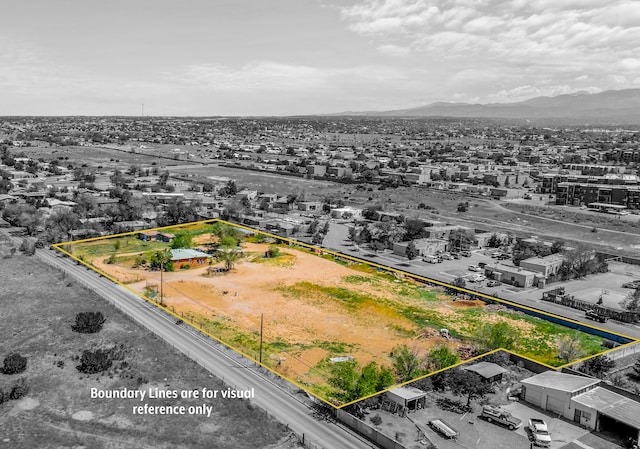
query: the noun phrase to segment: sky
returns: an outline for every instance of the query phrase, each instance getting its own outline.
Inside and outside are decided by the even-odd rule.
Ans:
[[[522,101],[533,97],[640,87],[640,0],[176,0],[0,0],[3,17],[0,33],[0,115],[157,115],[196,116],[231,115],[288,115],[402,109],[441,101],[485,103]]]

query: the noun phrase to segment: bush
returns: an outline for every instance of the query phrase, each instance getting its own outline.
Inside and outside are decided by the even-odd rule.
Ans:
[[[372,425],[373,424],[376,426],[380,425],[382,423],[382,419],[379,415],[378,413],[371,418]]]
[[[9,354],[4,360],[3,364],[2,373],[8,375],[21,373],[26,369],[27,363],[27,358],[19,354],[14,352]]]
[[[91,374],[101,372],[106,370],[112,366],[112,360],[110,352],[99,349],[94,352],[85,349],[80,360],[81,364],[76,366],[76,369],[81,372],[87,374]]]
[[[8,397],[12,400],[17,400],[21,398],[26,395],[29,391],[29,387],[26,383],[25,378],[20,378],[13,387]]]
[[[1,389],[0,390],[0,405],[2,405],[4,403],[9,401],[10,399],[10,392],[6,392]]]
[[[97,333],[102,329],[105,319],[101,312],[81,312],[76,315],[76,319],[75,323],[72,327],[73,331],[81,333]]]

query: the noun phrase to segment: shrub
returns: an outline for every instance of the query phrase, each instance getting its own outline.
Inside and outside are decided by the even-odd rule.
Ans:
[[[17,374],[23,372],[26,368],[27,362],[27,358],[19,354],[14,352],[9,354],[4,360],[3,364],[2,373],[11,375],[12,374]]]
[[[76,315],[76,319],[75,323],[72,327],[73,331],[81,333],[97,333],[102,329],[105,319],[101,312],[81,312]]]
[[[0,405],[10,400],[10,392],[6,392],[1,389],[0,390]]]
[[[377,426],[381,424],[382,423],[382,419],[379,415],[378,413],[371,418],[372,425],[373,424]]]
[[[112,366],[112,359],[109,351],[99,349],[94,352],[85,349],[80,360],[81,364],[76,366],[76,369],[81,372],[87,374],[91,374],[101,372],[106,370]]]
[[[9,395],[10,400],[17,400],[21,398],[26,395],[29,391],[29,387],[26,383],[25,378],[20,378],[14,385]]]

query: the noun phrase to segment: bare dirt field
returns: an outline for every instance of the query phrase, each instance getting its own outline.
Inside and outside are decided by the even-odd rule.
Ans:
[[[132,415],[132,406],[142,404],[138,399],[90,399],[90,388],[113,389],[126,387],[131,389],[157,387],[161,389],[224,388],[223,384],[198,365],[149,332],[141,328],[98,296],[37,259],[17,254],[0,260],[0,278],[3,284],[0,294],[0,359],[15,350],[28,358],[26,372],[13,375],[0,374],[0,389],[6,391],[20,378],[24,378],[30,389],[25,397],[0,404],[0,447],[21,449],[70,447],[103,448],[198,448],[206,447],[227,448],[293,448],[287,441],[288,433],[284,427],[244,401],[219,399],[210,403],[214,410],[211,417],[194,415],[186,416]],[[108,349],[115,347],[123,356],[112,368],[100,374],[82,374],[75,368],[83,350]],[[104,327],[98,334],[82,334],[71,331],[77,313],[83,311],[101,311],[106,318]],[[0,255],[9,254],[9,244],[0,237]],[[175,405],[194,405],[194,401],[177,399]]]
[[[372,362],[388,367],[392,364],[391,353],[396,346],[405,345],[424,355],[435,346],[444,345],[454,352],[467,353],[470,346],[475,344],[475,335],[480,326],[505,322],[518,337],[514,349],[525,355],[557,366],[565,363],[558,357],[556,338],[571,333],[567,328],[478,301],[460,300],[438,288],[426,287],[409,278],[398,278],[363,264],[350,264],[294,247],[279,246],[280,255],[272,260],[263,256],[270,246],[264,243],[242,242],[243,256],[230,272],[211,274],[208,266],[162,273],[163,300],[169,309],[235,349],[257,360],[260,356],[260,331],[262,318],[263,332],[262,361],[284,377],[321,396],[327,393],[327,380],[330,374],[329,357],[352,357],[363,365]],[[94,242],[92,248],[81,248],[82,244],[74,244],[75,250],[94,255],[91,262],[97,269],[124,283],[143,296],[159,289],[160,271],[151,271],[145,266],[133,267],[131,255],[107,264],[106,256],[98,256],[99,248],[115,248],[110,241],[106,243]],[[600,352],[602,338],[580,333],[581,346],[586,355]],[[212,237],[200,224],[193,244],[212,241]],[[439,334],[442,328],[450,330],[450,339]]]

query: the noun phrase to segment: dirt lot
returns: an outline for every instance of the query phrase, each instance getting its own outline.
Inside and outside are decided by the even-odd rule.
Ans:
[[[322,257],[299,249],[280,247],[281,256],[271,260],[263,258],[269,245],[243,242],[244,256],[229,273],[209,274],[207,266],[163,273],[163,300],[171,310],[235,349],[255,359],[260,359],[260,323],[263,316],[263,336],[262,361],[282,375],[321,397],[328,397],[329,357],[352,356],[362,365],[372,362],[391,367],[390,354],[395,346],[406,345],[424,355],[436,345],[444,345],[469,357],[477,330],[482,324],[506,322],[518,336],[513,350],[549,364],[565,364],[557,356],[557,338],[570,330],[561,326],[472,300],[453,297],[439,289],[425,287],[409,279],[399,279],[389,274],[381,274],[368,265],[338,263],[329,256]],[[141,266],[135,268],[130,250],[124,250],[128,255],[109,264],[104,261],[117,245],[111,239],[83,245],[74,245],[73,251],[90,254],[93,265],[143,295],[150,290],[159,290],[160,273]],[[600,351],[601,338],[580,334],[580,344],[588,355]],[[204,224],[195,229],[185,228],[180,232],[192,232],[196,242],[209,242],[212,238]],[[452,339],[440,335],[440,328],[449,329]]]
[[[351,355],[364,364],[374,361],[388,365],[388,353],[398,344],[417,345],[422,352],[437,344],[449,344],[454,350],[462,341],[449,341],[439,336],[421,340],[414,339],[415,323],[392,310],[373,302],[364,305],[356,311],[327,294],[322,288],[303,296],[301,289],[313,289],[316,285],[342,288],[377,298],[380,294],[364,279],[367,275],[329,260],[304,252],[287,249],[281,251],[295,258],[295,266],[273,266],[245,261],[238,264],[232,273],[205,277],[206,267],[163,274],[165,302],[177,312],[225,323],[226,328],[233,326],[236,333],[248,333],[254,337],[260,326],[260,315],[264,314],[264,342],[281,342],[285,350],[269,354],[271,362],[282,375],[300,380],[305,383],[317,380],[315,371],[310,369],[328,355]],[[142,294],[148,282],[160,283],[160,273],[107,264],[95,259],[93,264],[99,269],[119,279],[145,278],[144,280],[127,285]],[[219,332],[219,336],[225,341],[252,356],[257,356],[252,350],[256,341],[243,344],[234,334]],[[452,303],[450,297],[442,295],[438,312],[444,314],[464,303]],[[262,254],[268,249],[268,245],[244,243],[244,253]],[[345,282],[344,277],[362,275],[363,283],[356,285]],[[396,288],[392,282],[384,282],[384,290]]]
[[[231,448],[288,448],[288,433],[282,425],[265,416],[264,412],[249,406],[247,401],[219,400],[209,402],[214,409],[212,416],[141,416],[132,414],[132,406],[142,404],[137,399],[90,399],[90,389],[138,388],[157,387],[161,389],[222,388],[222,383],[189,359],[133,322],[89,290],[64,277],[62,273],[40,262],[34,257],[27,257],[17,254],[0,262],[0,275],[3,285],[0,297],[0,357],[4,358],[10,351],[17,351],[28,358],[27,371],[18,375],[0,375],[0,388],[5,390],[20,377],[25,378],[30,390],[24,399],[10,401],[0,405],[0,447],[29,449],[42,447],[139,448],[197,448],[208,447]],[[108,349],[115,346],[125,357],[104,374],[81,374],[75,367],[83,350],[101,348]],[[79,311],[101,311],[107,320],[102,331],[96,334],[78,334],[70,329]],[[8,243],[0,240],[0,255],[8,254]],[[193,401],[176,399],[176,405],[196,405]]]

